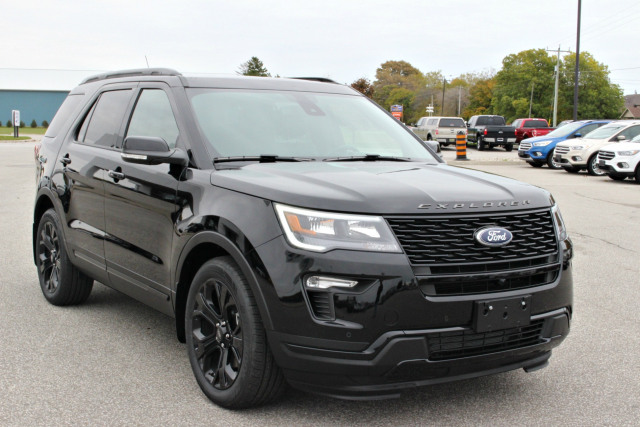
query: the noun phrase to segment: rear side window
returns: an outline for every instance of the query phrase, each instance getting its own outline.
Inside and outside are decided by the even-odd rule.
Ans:
[[[91,145],[106,147],[116,147],[121,126],[130,98],[131,90],[117,90],[103,93],[94,105],[85,120],[78,135],[78,141]]]
[[[636,136],[640,134],[640,126],[632,126],[619,133],[618,137],[619,136],[625,136],[626,141],[627,140],[631,140]]]
[[[524,126],[526,128],[541,128],[548,127],[548,125],[546,121],[542,120],[526,120]]]
[[[55,137],[61,130],[64,125],[79,105],[80,101],[85,97],[81,94],[76,94],[74,95],[68,95],[67,97],[59,108],[45,134],[45,137]]]
[[[145,89],[141,93],[132,116],[127,133],[127,136],[131,135],[136,136],[150,136],[163,138],[170,148],[175,148],[178,136],[178,129],[168,96],[162,89]]]
[[[520,125],[522,120],[520,119],[515,120],[512,124],[512,126],[518,128]]]
[[[462,119],[458,119],[454,118],[455,119],[441,119],[439,125],[441,127],[465,127],[464,121]]]
[[[601,124],[590,124],[581,128],[576,132],[579,133],[583,136],[584,136],[594,130],[603,125]]]

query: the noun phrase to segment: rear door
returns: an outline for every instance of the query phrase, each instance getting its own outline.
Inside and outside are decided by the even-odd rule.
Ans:
[[[76,264],[97,280],[108,283],[104,251],[104,241],[106,234],[104,211],[104,186],[106,158],[110,152],[114,152],[121,134],[123,119],[129,106],[133,91],[131,85],[111,85],[97,95],[67,137],[59,156],[65,185],[58,188],[65,212],[65,230],[70,250]]]
[[[169,298],[171,286],[171,252],[176,210],[176,195],[179,179],[178,172],[168,164],[154,165],[143,165],[124,162],[121,158],[119,150],[109,154],[105,183],[105,225],[109,237],[105,242],[105,256],[110,280],[114,287],[168,314],[173,314]],[[175,104],[168,87],[161,83],[143,83],[134,93],[135,103],[125,129],[124,138],[128,136],[149,136],[162,137],[172,149],[178,144],[179,134]]]

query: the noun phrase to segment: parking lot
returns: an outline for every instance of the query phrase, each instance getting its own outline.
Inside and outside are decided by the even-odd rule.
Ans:
[[[175,339],[174,320],[98,283],[85,305],[62,308],[49,305],[41,294],[31,253],[31,219],[35,188],[33,143],[0,143],[0,236],[0,313],[3,324],[0,352],[0,425],[238,425],[638,425],[640,414],[640,278],[640,186],[629,180],[618,182],[611,179],[531,167],[517,159],[517,153],[497,149],[481,152],[469,147],[469,162],[455,162],[455,148],[443,148],[443,157],[451,163],[518,179],[550,190],[559,204],[575,246],[574,270],[574,317],[570,336],[554,353],[547,368],[530,374],[520,371],[429,387],[406,393],[401,399],[386,401],[341,401],[290,390],[276,404],[237,413],[216,407],[202,394],[193,377],[184,346]]]

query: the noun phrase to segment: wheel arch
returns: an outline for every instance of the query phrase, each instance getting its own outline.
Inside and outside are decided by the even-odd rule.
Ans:
[[[202,265],[209,260],[222,256],[230,256],[238,265],[248,282],[255,298],[265,329],[272,329],[272,321],[262,292],[252,268],[245,256],[233,242],[221,234],[211,231],[203,231],[192,237],[183,249],[176,267],[175,278],[174,307],[177,337],[180,342],[185,342],[185,313],[187,297],[193,278]]]
[[[38,197],[35,204],[34,208],[32,230],[32,254],[34,263],[37,263],[35,246],[36,236],[37,230],[39,225],[40,219],[45,212],[51,208],[55,209],[55,206],[50,196],[46,192],[42,192]]]

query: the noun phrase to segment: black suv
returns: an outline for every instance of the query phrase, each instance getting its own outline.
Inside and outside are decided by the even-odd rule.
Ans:
[[[407,388],[523,368],[529,371],[545,366],[553,349],[568,335],[572,308],[571,244],[556,204],[547,191],[502,177],[448,166],[407,128],[374,103],[349,87],[318,79],[186,77],[167,68],[115,72],[89,78],[68,94],[36,153],[37,187],[33,224],[33,252],[44,298],[56,306],[85,302],[96,280],[175,318],[178,339],[186,343],[189,360],[200,388],[217,404],[235,409],[257,405],[277,397],[285,385],[341,398],[394,397]]]

